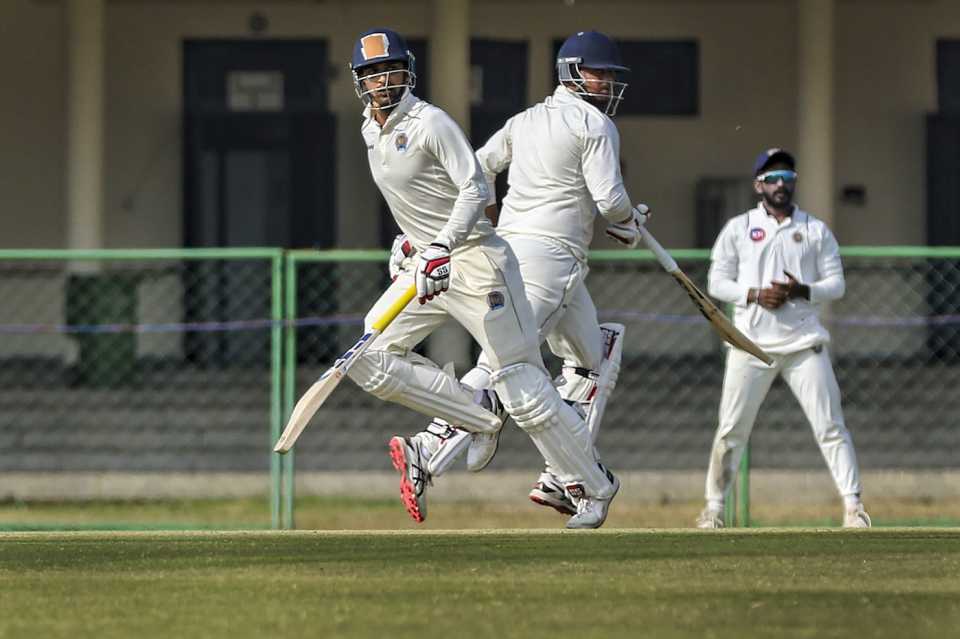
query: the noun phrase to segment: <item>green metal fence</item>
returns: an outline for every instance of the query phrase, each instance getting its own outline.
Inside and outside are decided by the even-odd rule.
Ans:
[[[824,319],[835,340],[831,349],[844,398],[846,416],[864,469],[957,468],[960,433],[952,424],[960,403],[954,391],[960,380],[960,249],[896,247],[878,249],[854,247],[843,250],[848,292],[844,299],[824,309]],[[648,252],[600,251],[592,252],[588,284],[602,319],[620,321],[627,326],[623,366],[617,391],[609,407],[598,445],[609,465],[619,470],[704,470],[715,426],[723,369],[722,344],[673,280],[664,274]],[[384,252],[327,255],[304,253],[292,255],[287,272],[288,294],[303,306],[288,313],[313,324],[297,326],[287,334],[287,406],[360,333],[363,314],[387,283],[382,264]],[[386,410],[382,403],[349,384],[337,392],[298,445],[298,467],[305,470],[389,470],[383,447],[392,434],[416,432],[425,420],[410,411]],[[749,524],[749,463],[761,468],[826,469],[797,403],[783,384],[776,383],[769,394],[738,484],[737,499],[731,500],[731,523],[736,508],[741,524]],[[491,470],[530,469],[532,479],[541,462],[532,446],[516,429],[508,428]],[[705,289],[709,254],[702,250],[673,251],[682,268]],[[555,371],[557,362],[547,356],[547,362]],[[429,352],[442,364],[444,355]]]
[[[54,473],[75,470],[188,473],[234,471],[261,474],[269,497],[269,526],[289,528],[294,525],[294,458],[298,471],[390,470],[383,446],[392,434],[419,431],[425,419],[410,411],[392,409],[348,383],[340,387],[301,439],[294,454],[282,457],[269,452],[297,397],[361,334],[363,316],[389,281],[384,266],[386,251],[282,251],[275,249],[180,249],[133,251],[0,251],[0,470]],[[954,425],[960,402],[960,248],[851,248],[843,250],[848,289],[844,299],[825,308],[824,319],[834,338],[832,349],[846,413],[863,469],[957,468],[960,432]],[[606,462],[616,470],[704,470],[716,420],[723,369],[722,344],[676,284],[645,251],[595,251],[588,283],[602,319],[627,325],[623,367],[598,443]],[[825,469],[803,416],[784,385],[774,384],[754,433],[747,463],[762,468]],[[534,478],[542,461],[522,433],[508,427],[490,471],[524,468]],[[672,251],[690,278],[705,288],[708,253],[700,250]],[[743,473],[738,493],[739,523],[749,524],[749,474]],[[444,363],[427,340],[427,353]],[[546,364],[555,371],[558,363],[548,355]]]
[[[267,452],[281,427],[282,297],[283,252],[278,249],[97,250],[0,250],[0,427],[0,466],[4,471],[66,476],[68,482],[89,473],[104,473],[115,482],[119,474],[161,477],[145,489],[149,494],[171,496],[179,483],[163,479],[176,475],[181,483],[205,473],[233,471],[263,475],[263,488],[270,491],[270,525],[280,526],[280,460]],[[127,494],[117,485],[104,485],[104,494]],[[64,498],[69,498],[76,486],[63,485]]]

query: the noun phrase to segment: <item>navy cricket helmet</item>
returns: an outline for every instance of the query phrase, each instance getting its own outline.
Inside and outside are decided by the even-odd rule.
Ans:
[[[624,65],[618,48],[615,42],[604,34],[596,31],[581,31],[569,37],[559,49],[556,62],[560,82],[566,85],[572,92],[596,106],[609,115],[614,115],[623,97],[627,84],[619,80],[619,74],[629,72],[629,68]],[[606,81],[592,81],[593,91],[588,90],[585,79],[581,72],[582,68],[612,71],[615,79]],[[605,92],[596,92],[598,82],[606,83]]]
[[[415,58],[400,35],[393,30],[382,28],[373,28],[360,35],[354,46],[350,66],[356,93],[363,103],[373,109],[388,109],[397,105],[408,90],[414,89],[416,83],[415,66]],[[399,62],[404,64],[404,69],[374,73],[365,73],[363,69],[382,62]]]

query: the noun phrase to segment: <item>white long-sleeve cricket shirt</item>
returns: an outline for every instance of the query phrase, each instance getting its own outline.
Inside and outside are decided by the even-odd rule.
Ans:
[[[580,258],[585,258],[593,233],[593,224],[597,212],[613,222],[620,222],[631,215],[631,202],[624,186],[620,168],[620,135],[613,121],[594,106],[576,96],[562,86],[558,86],[552,96],[509,119],[476,153],[489,184],[509,165],[508,179],[509,189],[500,213],[497,230],[551,237],[568,245]]]
[[[369,108],[365,109],[361,132],[367,147],[369,164],[373,178],[401,229],[420,252],[434,241],[448,247],[451,251],[461,245],[493,234],[493,227],[483,214],[488,197],[488,187],[473,150],[463,132],[451,117],[442,110],[417,98],[409,90],[391,113],[382,127],[373,118]]]
[[[708,285],[709,294],[722,301],[735,304],[734,325],[763,349],[771,353],[782,354],[794,352],[827,342],[831,337],[819,320],[819,303],[841,298],[845,291],[845,282],[838,244],[832,232],[822,221],[796,207],[792,215],[780,224],[761,204],[756,208],[730,219],[720,233],[712,249]],[[785,271],[790,272],[803,284],[810,286],[810,301],[800,298],[792,299],[776,310],[768,310],[755,303],[747,304],[748,289],[770,287],[773,281],[787,282]]]

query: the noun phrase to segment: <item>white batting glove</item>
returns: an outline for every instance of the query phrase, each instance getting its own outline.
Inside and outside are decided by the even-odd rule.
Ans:
[[[395,237],[392,246],[388,266],[389,273],[391,280],[396,280],[400,272],[405,269],[403,267],[405,259],[412,257],[416,251],[405,234],[400,234]]]
[[[451,271],[450,252],[448,248],[440,244],[432,243],[421,253],[416,272],[416,280],[417,294],[421,305],[430,300],[448,290]]]
[[[605,232],[610,237],[625,246],[632,249],[636,247],[640,240],[640,227],[644,225],[650,215],[649,208],[644,204],[638,204],[632,208],[632,216],[628,220],[618,223],[612,223],[608,225]]]

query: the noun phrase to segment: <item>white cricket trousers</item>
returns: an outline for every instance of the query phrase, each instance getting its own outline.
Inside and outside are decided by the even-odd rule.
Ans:
[[[421,365],[413,368],[410,350],[451,316],[479,342],[493,371],[491,381],[508,413],[527,434],[565,483],[582,483],[587,495],[605,500],[613,493],[613,485],[594,460],[592,442],[588,428],[573,408],[565,404],[549,379],[541,357],[538,332],[514,252],[503,239],[495,235],[455,251],[451,257],[451,289],[423,305],[414,300],[375,340],[367,354],[347,372],[357,384],[384,399],[390,399],[432,417],[439,416],[450,422],[473,426],[474,432],[484,432],[488,426],[476,412],[487,413],[473,404],[460,382],[428,360],[419,357]],[[366,327],[413,282],[411,272],[402,272],[364,320]],[[447,400],[447,414],[441,413],[437,399]],[[407,396],[395,390],[405,388]]]
[[[451,317],[467,330],[489,356],[490,365],[495,370],[520,362],[527,363],[545,370],[539,350],[539,341],[529,302],[524,293],[524,286],[515,255],[501,237],[491,236],[473,245],[456,250],[451,257],[451,276],[450,289],[422,305],[414,299],[371,345],[371,350],[385,350],[403,356]],[[376,318],[413,284],[414,268],[402,272],[369,312],[365,321],[365,331]]]
[[[827,348],[823,346],[783,355],[772,355],[775,364],[769,367],[751,355],[734,348],[728,350],[719,411],[719,424],[713,441],[706,481],[706,497],[709,503],[723,501],[734,480],[744,450],[764,399],[776,377],[781,375],[798,401],[810,425],[840,495],[845,496],[861,493],[859,469],[851,436],[845,425],[841,405],[840,393]]]
[[[546,340],[552,352],[563,360],[566,367],[579,367],[594,370],[599,367],[603,352],[603,340],[594,303],[584,283],[589,270],[586,263],[577,259],[571,251],[559,242],[546,238],[524,234],[504,233],[504,237],[516,254],[527,300],[530,304],[541,341]],[[477,363],[482,367],[491,368],[484,351]]]

